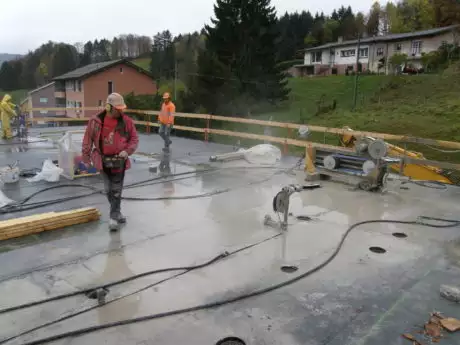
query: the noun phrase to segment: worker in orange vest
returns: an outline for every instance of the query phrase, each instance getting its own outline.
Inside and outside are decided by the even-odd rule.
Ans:
[[[169,148],[169,147],[172,142],[170,139],[170,135],[171,129],[174,124],[175,106],[171,99],[170,94],[166,91],[163,95],[163,102],[159,116],[159,122],[160,126],[159,130],[159,134],[165,142],[165,149]]]

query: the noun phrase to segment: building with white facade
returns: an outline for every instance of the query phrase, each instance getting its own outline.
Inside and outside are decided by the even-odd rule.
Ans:
[[[398,53],[407,55],[409,64],[416,68],[422,68],[421,58],[423,54],[435,51],[443,44],[449,44],[458,43],[460,38],[460,25],[453,25],[453,26],[438,28],[410,33],[394,34],[383,36],[366,37],[359,40],[345,41],[339,38],[337,42],[329,43],[321,46],[305,49],[304,64],[296,66],[299,76],[314,75],[346,74],[347,71],[354,71],[382,73],[388,74],[392,72],[393,68],[389,63],[391,56]],[[358,62],[358,49],[359,51],[359,65]]]

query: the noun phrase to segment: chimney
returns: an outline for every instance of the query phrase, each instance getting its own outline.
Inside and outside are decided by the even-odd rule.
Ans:
[[[338,39],[338,43],[342,43],[343,41],[343,36],[339,36]]]

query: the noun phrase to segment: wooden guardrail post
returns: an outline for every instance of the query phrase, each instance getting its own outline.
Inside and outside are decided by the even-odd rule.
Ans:
[[[209,137],[210,123],[212,115],[209,115],[209,117],[207,117],[206,122],[206,128],[204,133],[205,141],[207,144],[209,140]]]
[[[305,155],[305,170],[310,174],[314,174],[316,171],[315,167],[316,151],[314,147],[310,144],[306,146]]]

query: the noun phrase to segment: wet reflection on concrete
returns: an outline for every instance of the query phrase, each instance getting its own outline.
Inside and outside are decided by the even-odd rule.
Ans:
[[[125,248],[122,244],[121,237],[121,231],[110,232],[110,239],[105,267],[101,275],[98,279],[95,285],[100,285],[134,275],[134,273],[130,268],[125,256]],[[97,310],[98,319],[100,324],[107,323],[122,319],[130,318],[136,315],[140,302],[140,294],[127,297],[106,305],[100,306]],[[105,299],[109,301],[117,297],[113,294],[109,288],[109,292]]]

